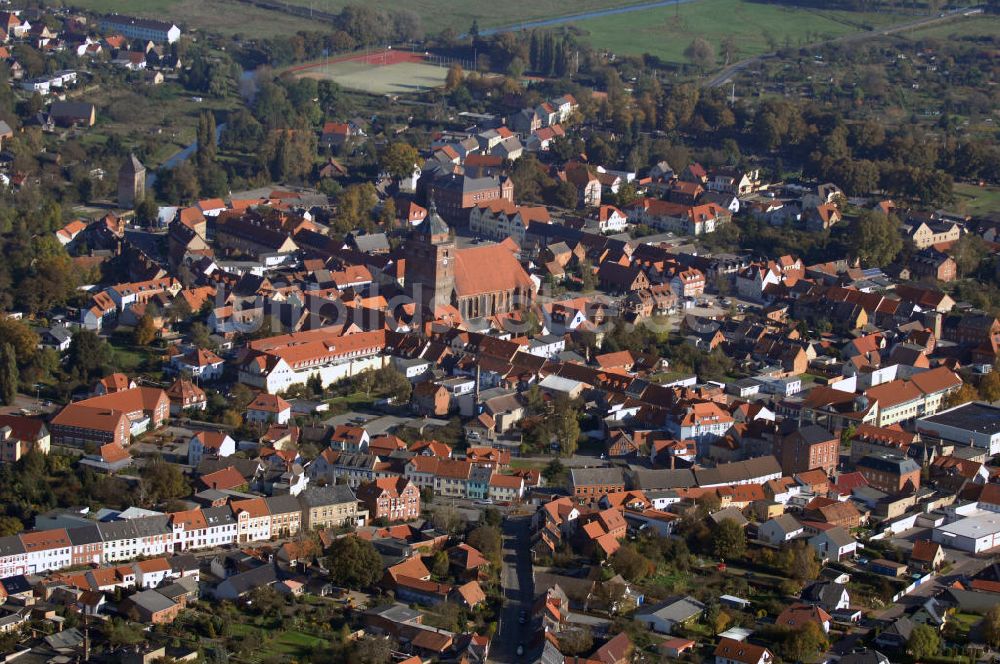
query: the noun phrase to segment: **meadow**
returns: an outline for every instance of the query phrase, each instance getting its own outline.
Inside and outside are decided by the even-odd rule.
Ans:
[[[645,3],[650,0],[574,0],[571,4],[558,0],[533,0],[515,8],[511,4],[483,0],[444,1],[440,0],[408,0],[405,4],[395,0],[371,0],[365,3],[354,0],[287,0],[287,4],[307,7],[315,10],[336,13],[348,4],[361,4],[387,10],[405,8],[419,14],[428,33],[436,33],[448,26],[460,33],[467,32],[475,19],[481,28],[513,26],[519,22],[545,19],[595,10]],[[299,30],[320,30],[327,27],[319,22],[253,6],[233,0],[74,0],[73,5],[96,12],[119,12],[174,21],[180,26],[227,34],[240,34],[248,36],[269,36],[277,34],[291,34]]]
[[[989,15],[975,15],[969,17],[965,17],[947,23],[913,30],[902,34],[906,37],[912,39],[923,39],[927,38],[948,39],[955,37],[994,37],[1000,34],[1000,17]]]
[[[904,21],[904,16],[892,13],[869,13],[805,9],[749,2],[745,0],[697,0],[689,4],[651,9],[575,22],[574,26],[587,32],[593,47],[624,55],[640,55],[648,53],[669,62],[685,63],[684,51],[695,36],[702,36],[715,46],[721,62],[721,40],[732,35],[737,46],[736,60],[772,51],[774,47],[802,45]]]
[[[172,21],[186,30],[198,30],[230,36],[239,34],[244,36],[267,37],[284,34],[293,34],[298,31],[319,29],[323,27],[315,22],[304,18],[260,8],[234,0],[74,0],[73,6],[99,13],[119,12],[137,16]]]
[[[954,188],[956,201],[952,209],[961,214],[977,215],[992,214],[1000,214],[1000,187],[980,187],[975,185],[963,183],[957,183]]]

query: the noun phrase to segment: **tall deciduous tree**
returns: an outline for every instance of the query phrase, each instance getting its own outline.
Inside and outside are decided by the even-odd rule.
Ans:
[[[863,264],[871,266],[882,266],[889,263],[899,254],[903,247],[903,243],[898,223],[896,219],[876,211],[867,210],[862,213],[855,223],[851,241],[852,252]]]
[[[403,179],[411,176],[419,158],[419,154],[416,148],[404,142],[398,141],[390,144],[385,151],[382,157],[382,167],[389,175],[397,179]]]
[[[695,37],[684,51],[684,56],[694,65],[699,69],[703,71],[716,63],[716,54],[715,49],[710,42],[701,37]]]
[[[333,581],[339,585],[350,588],[365,588],[374,584],[382,575],[382,560],[378,553],[370,542],[349,534],[335,541],[331,547],[327,565]]]
[[[6,342],[0,349],[0,400],[5,405],[12,405],[16,397],[18,385],[18,375],[17,358],[13,346]]]
[[[907,643],[907,647],[910,654],[918,661],[926,659],[937,655],[940,649],[940,635],[931,627],[925,624],[921,624],[914,627]]]
[[[720,558],[729,560],[741,557],[744,553],[746,548],[746,537],[742,526],[733,519],[723,519],[714,529],[712,539],[714,554]]]
[[[157,329],[152,316],[147,313],[140,319],[133,332],[133,340],[136,345],[144,346],[150,344],[156,337]]]
[[[458,88],[462,84],[464,76],[463,68],[458,64],[454,64],[449,67],[446,77],[445,84],[446,91],[452,91]]]

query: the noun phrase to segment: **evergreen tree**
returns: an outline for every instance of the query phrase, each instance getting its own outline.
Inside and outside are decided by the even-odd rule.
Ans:
[[[532,71],[538,71],[539,67],[540,53],[540,45],[537,31],[533,30],[531,34],[529,53],[529,66]]]
[[[556,46],[554,68],[556,76],[561,78],[567,75],[568,70],[565,46],[564,42],[560,41]]]
[[[214,116],[209,110],[200,114],[197,131],[196,163],[200,172],[216,161],[216,146],[215,141],[216,125]]]
[[[16,356],[13,346],[6,342],[0,349],[0,401],[5,405],[12,405],[17,394],[18,382],[18,370]]]
[[[548,76],[552,74],[553,66],[553,49],[554,47],[552,34],[546,33],[543,40],[540,65],[538,69],[541,74],[545,76]]]

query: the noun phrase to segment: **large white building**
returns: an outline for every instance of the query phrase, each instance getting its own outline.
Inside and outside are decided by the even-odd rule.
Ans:
[[[940,526],[934,529],[932,539],[943,546],[971,553],[979,553],[1000,546],[1000,513],[989,511],[977,511],[975,514],[946,525]]]
[[[103,19],[100,24],[101,31],[109,34],[118,32],[130,39],[163,43],[173,43],[179,40],[181,33],[181,29],[171,23],[150,19],[113,14]]]
[[[294,385],[305,385],[313,375],[317,375],[325,387],[363,372],[382,368],[390,362],[384,351],[386,343],[385,329],[342,335],[342,328],[337,326],[277,336],[250,342],[250,352],[239,367],[239,382],[272,394],[280,394]]]
[[[917,431],[923,437],[937,438],[962,445],[972,445],[986,450],[990,456],[1000,454],[1000,408],[983,402],[969,402],[940,412],[936,414],[920,418],[916,422]]]

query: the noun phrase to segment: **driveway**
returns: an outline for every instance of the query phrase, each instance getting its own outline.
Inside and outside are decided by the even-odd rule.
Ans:
[[[494,640],[490,659],[497,662],[510,663],[519,661],[516,652],[518,644],[529,644],[532,639],[533,626],[529,623],[524,625],[519,624],[519,615],[522,610],[530,614],[534,596],[533,572],[530,551],[530,517],[510,517],[504,520],[502,528],[503,535],[502,566],[500,579],[503,595],[503,606],[500,619],[499,638]]]

